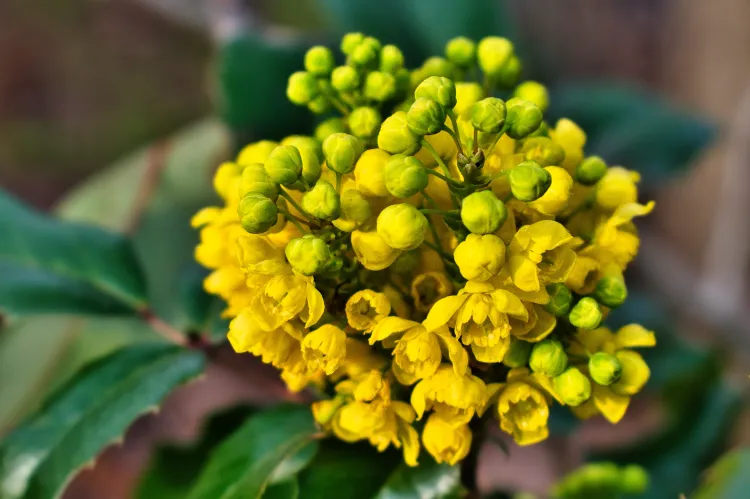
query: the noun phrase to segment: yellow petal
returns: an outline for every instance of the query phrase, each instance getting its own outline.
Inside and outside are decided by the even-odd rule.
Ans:
[[[650,369],[640,354],[631,350],[620,350],[615,354],[622,366],[622,372],[618,381],[609,386],[613,392],[623,395],[628,396],[638,393],[648,380],[650,376]]]
[[[410,386],[418,382],[420,379],[419,377],[402,369],[396,362],[393,362],[391,366],[392,371],[397,380],[399,384],[406,386]]]
[[[325,310],[324,300],[321,293],[317,290],[313,284],[307,284],[306,288],[307,308],[307,319],[305,322],[305,326],[309,328],[317,323],[322,316]]]
[[[599,410],[596,405],[592,396],[584,403],[574,407],[569,407],[572,413],[578,418],[584,420],[588,419],[599,414],[600,414]]]
[[[418,465],[418,458],[420,449],[419,436],[416,430],[409,424],[399,420],[398,423],[398,435],[403,447],[403,454],[405,463],[410,467],[414,467]]]
[[[415,411],[417,416],[417,420],[421,419],[425,411],[426,407],[426,383],[424,380],[417,384],[412,392],[410,399],[411,404]]]
[[[507,336],[500,339],[498,343],[492,346],[486,347],[481,347],[474,344],[471,345],[472,351],[475,357],[479,362],[490,363],[498,363],[502,361],[510,346],[510,337]]]
[[[509,269],[514,285],[524,291],[538,291],[540,287],[538,271],[536,264],[522,255],[511,254],[507,261]]]
[[[534,309],[537,319],[533,327],[528,332],[518,337],[529,342],[536,342],[540,341],[549,335],[554,329],[556,325],[556,318],[550,314],[542,307],[538,305],[534,305]]]
[[[620,328],[615,335],[615,341],[618,348],[652,347],[656,345],[656,340],[654,332],[648,330],[638,324],[629,324]]]
[[[419,323],[393,316],[382,319],[373,329],[369,342],[370,344],[374,344],[377,341],[381,341],[391,336],[405,331],[413,327],[421,325]]]
[[[593,388],[593,399],[596,407],[607,420],[614,424],[620,421],[625,415],[630,400],[630,396],[618,395],[608,388],[592,382]]]
[[[198,228],[208,224],[218,218],[221,213],[221,208],[217,207],[205,207],[199,211],[191,218],[190,223],[193,228]]]
[[[521,431],[514,433],[513,437],[516,443],[520,446],[529,446],[540,442],[546,439],[549,435],[549,430],[547,426],[542,426],[542,427],[529,431]]]
[[[464,294],[462,295],[445,297],[436,302],[428,314],[427,318],[423,322],[424,327],[429,331],[433,331],[447,324],[456,311],[460,308],[470,295]]]
[[[453,365],[454,371],[457,375],[463,375],[467,372],[468,366],[468,354],[459,341],[453,336],[450,333],[446,327],[442,327],[433,332],[438,337],[439,341],[443,344]]]
[[[494,307],[499,311],[515,317],[522,320],[528,320],[528,312],[519,298],[514,294],[509,291],[503,289],[499,289],[492,292],[490,295],[493,301]]]

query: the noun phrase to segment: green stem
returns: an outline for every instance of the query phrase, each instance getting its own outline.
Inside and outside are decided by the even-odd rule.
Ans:
[[[464,185],[435,171],[428,168],[427,170],[427,174],[436,176],[437,177],[449,184],[453,185],[457,187],[461,187]]]
[[[424,214],[427,215],[451,216],[455,216],[457,213],[454,211],[447,211],[439,209],[420,209],[419,211]]]
[[[337,171],[335,175],[336,177],[336,184],[335,186],[336,192],[340,194],[341,192],[341,186],[342,178],[342,174],[338,172]]]
[[[304,226],[301,224],[306,223],[283,208],[279,208],[279,212],[283,214],[287,219],[290,222],[302,233],[305,234],[309,233],[309,230],[305,230]]]
[[[427,192],[423,189],[421,192],[422,194],[431,206],[436,209],[439,209],[439,205],[435,202],[433,198],[427,194]]]
[[[442,159],[434,148],[427,140],[423,139],[422,142],[423,147],[429,151],[435,159],[443,172],[448,179],[452,179],[452,177],[449,169],[443,161]],[[454,195],[451,191],[451,200],[454,207],[458,208],[460,205],[458,201]]]
[[[422,242],[429,248],[432,249],[436,252],[443,258],[450,262],[453,262],[453,257],[446,252],[439,246],[426,240]]]
[[[452,110],[449,110],[447,114],[452,124],[455,135],[454,136],[454,140],[456,143],[459,152],[463,154],[463,151],[461,143],[461,137],[455,114]]]
[[[327,91],[323,90],[324,95],[327,97],[337,110],[345,116],[348,116],[349,110],[347,106],[341,101],[337,98],[335,94]]]
[[[279,189],[279,194],[290,204],[301,214],[305,216],[310,217],[301,206],[282,188]]]

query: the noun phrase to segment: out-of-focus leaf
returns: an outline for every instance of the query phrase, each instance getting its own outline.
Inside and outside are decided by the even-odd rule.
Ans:
[[[195,486],[187,497],[191,499],[235,499],[260,498],[269,484],[284,481],[306,464],[305,460],[311,459],[314,453],[308,450],[309,445],[318,446],[314,440],[317,430],[310,409],[306,406],[282,405],[251,417],[243,426],[217,447],[198,479]],[[295,464],[285,467],[285,461],[292,459]],[[301,454],[306,457],[302,459],[297,458]]]
[[[277,483],[269,485],[262,495],[262,499],[297,499],[299,496],[299,486],[296,478],[293,477]]]
[[[693,499],[745,499],[750,492],[750,448],[744,447],[727,453],[711,466],[706,475],[705,479]]]
[[[434,463],[431,457],[423,456],[419,466],[412,468],[403,463],[392,473],[375,497],[375,499],[408,499],[412,498],[429,499],[457,499],[463,496],[463,490],[460,483],[460,467]]]
[[[175,287],[179,293],[185,316],[185,325],[190,332],[208,332],[215,338],[225,337],[228,328],[228,321],[221,318],[221,313],[227,305],[219,296],[208,294],[203,287],[203,281],[208,274],[208,270],[195,263],[186,266],[182,274],[178,276],[178,281]]]
[[[58,497],[75,473],[94,458],[104,447],[118,440],[135,418],[157,406],[174,388],[200,374],[205,363],[202,353],[187,350],[170,345],[152,344],[131,347],[119,351],[88,367],[62,388],[30,419],[5,438],[0,446],[0,490],[4,499],[42,499]]]
[[[0,190],[0,231],[2,238],[0,249],[0,309],[13,314],[44,313],[129,314],[145,304],[146,286],[140,266],[129,240],[119,235],[96,227],[59,221],[31,210],[5,192]]]

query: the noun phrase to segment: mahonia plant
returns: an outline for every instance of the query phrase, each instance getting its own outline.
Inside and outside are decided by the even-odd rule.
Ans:
[[[213,182],[225,205],[204,208],[192,219],[201,239],[194,255],[210,272],[204,289],[226,300],[225,316],[231,320],[227,337],[236,352],[248,352],[279,369],[290,391],[309,388],[320,396],[311,409],[320,427],[347,442],[366,440],[378,449],[401,447],[406,464],[416,466],[421,445],[439,462],[455,464],[467,456],[479,427],[491,416],[521,446],[547,439],[550,404],[566,405],[580,419],[600,414],[614,424],[624,416],[630,400],[648,381],[650,370],[635,348],[654,346],[655,334],[634,323],[613,332],[601,325],[610,310],[622,304],[628,293],[622,273],[638,251],[639,241],[632,219],[650,213],[655,203],[637,203],[639,174],[584,154],[586,134],[568,118],[547,124],[548,92],[535,81],[518,82],[522,67],[510,40],[490,36],[477,43],[461,36],[448,42],[444,57],[431,57],[419,68],[407,70],[401,50],[359,33],[349,33],[340,44],[346,63],[336,67],[334,52],[320,45],[307,51],[303,70],[289,76],[288,99],[324,117],[312,136],[290,136],[278,142],[263,140],[244,147],[234,161],[221,164]]]

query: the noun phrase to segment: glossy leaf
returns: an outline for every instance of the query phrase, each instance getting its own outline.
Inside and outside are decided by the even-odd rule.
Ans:
[[[0,490],[4,499],[43,499],[59,497],[67,483],[84,466],[89,463],[108,445],[122,438],[123,433],[137,417],[153,409],[176,387],[200,374],[205,362],[201,353],[163,344],[149,344],[123,349],[86,368],[54,395],[40,411],[5,438],[0,447]]]
[[[420,459],[420,465],[412,469],[403,463],[393,472],[375,497],[375,499],[409,499],[413,498],[428,499],[457,499],[462,497],[463,491],[460,482],[460,471],[458,466],[450,466],[446,464],[437,464],[429,457],[423,455]]]
[[[261,497],[264,499],[297,499],[299,496],[299,485],[296,479],[292,477],[280,482],[268,486]]]
[[[701,486],[695,494],[694,499],[744,499],[750,491],[750,447],[745,447],[729,452],[722,457],[708,470]]]

